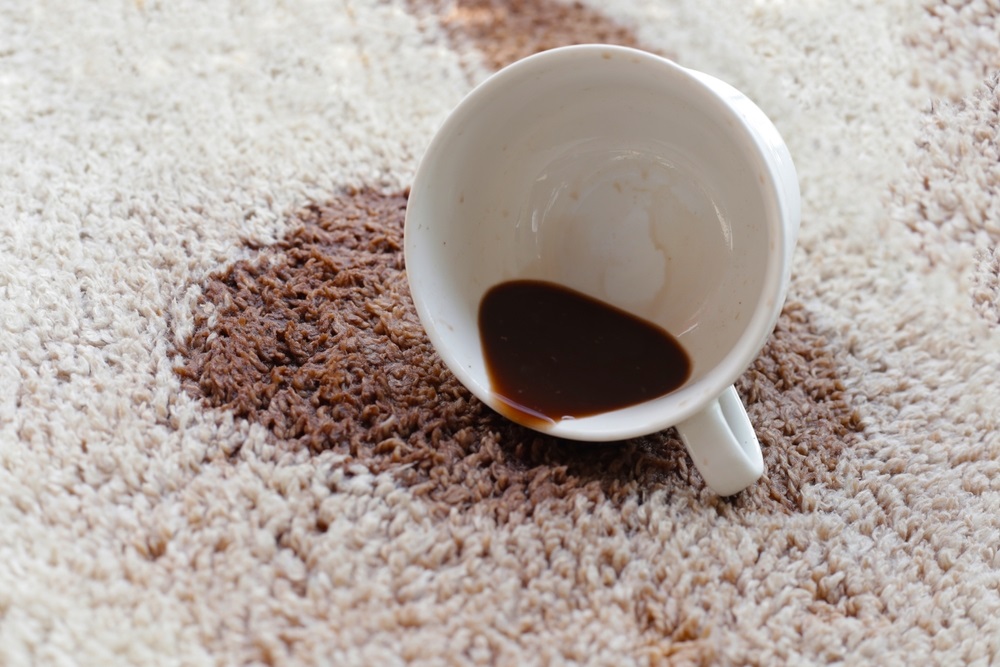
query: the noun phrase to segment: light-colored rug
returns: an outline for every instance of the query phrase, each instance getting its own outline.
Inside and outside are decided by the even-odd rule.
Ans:
[[[598,2],[451,0],[13,2],[1,0],[0,22],[0,665],[398,665],[990,664],[1000,661],[1000,89],[1000,5],[994,0],[912,2],[632,0]],[[428,139],[452,106],[491,70],[541,48],[591,40],[637,45],[722,77],[758,101],[786,138],[800,172],[804,212],[788,305],[768,346],[738,384],[764,447],[767,476],[750,490],[725,501],[706,490],[672,432],[611,446],[555,442],[511,425],[473,401],[434,356],[411,308],[400,249],[406,189]]]

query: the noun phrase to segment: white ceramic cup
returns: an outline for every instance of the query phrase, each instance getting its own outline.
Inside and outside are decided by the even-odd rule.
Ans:
[[[472,393],[496,411],[518,420],[491,389],[477,324],[479,304],[486,290],[509,279],[538,279],[558,283],[623,309],[661,326],[681,343],[693,361],[689,379],[673,393],[635,405],[595,415],[530,426],[562,438],[596,441],[621,440],[675,426],[707,485],[721,496],[736,493],[759,479],[764,465],[756,436],[733,384],[762,348],[779,315],[787,289],[800,217],[799,184],[789,152],[771,121],[746,96],[721,81],[643,51],[606,45],[579,45],[539,53],[503,69],[474,89],[454,110],[435,135],[418,168],[410,194],[405,225],[405,259],[411,292],[422,324],[445,364]]]

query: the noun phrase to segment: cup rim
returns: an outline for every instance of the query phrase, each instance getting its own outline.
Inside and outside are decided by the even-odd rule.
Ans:
[[[556,48],[531,55],[499,70],[472,89],[452,110],[436,132],[420,160],[414,178],[404,224],[404,256],[411,296],[422,324],[437,353],[460,382],[488,406],[506,416],[502,401],[495,396],[486,378],[485,384],[465,368],[439,332],[430,304],[411,271],[416,227],[411,212],[419,209],[414,203],[434,180],[434,164],[466,116],[505,88],[541,68],[564,66],[568,61],[576,65],[581,54],[618,55],[670,70],[685,87],[683,95],[698,105],[712,105],[736,124],[730,138],[747,143],[742,147],[757,158],[765,176],[761,188],[767,233],[776,241],[767,248],[767,263],[761,285],[760,302],[732,349],[697,381],[661,397],[606,413],[531,427],[553,436],[586,441],[618,440],[650,434],[677,424],[693,416],[724,391],[744,372],[764,345],[780,314],[790,279],[791,256],[795,238],[786,228],[786,218],[799,215],[792,203],[783,199],[780,184],[782,176],[773,160],[776,147],[788,151],[767,116],[744,95],[731,86],[707,74],[686,68],[662,56],[630,47],[601,44],[582,44]],[[648,411],[654,406],[659,407],[649,417],[613,428],[601,427],[601,415]],[[795,170],[788,156],[786,167]]]

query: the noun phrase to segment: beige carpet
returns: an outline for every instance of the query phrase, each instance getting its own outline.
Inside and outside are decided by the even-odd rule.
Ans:
[[[444,0],[24,2],[0,2],[0,665],[553,665],[992,664],[1000,662],[1000,249],[1000,6],[996,1],[630,0],[611,2]],[[634,44],[719,76],[745,91],[773,118],[791,148],[801,176],[804,216],[788,304],[767,347],[738,384],[764,447],[767,475],[755,487],[724,501],[706,490],[672,432],[608,446],[556,442],[514,426],[482,407],[442,368],[413,313],[400,249],[406,189],[432,132],[463,94],[497,67],[541,48],[586,40]]]

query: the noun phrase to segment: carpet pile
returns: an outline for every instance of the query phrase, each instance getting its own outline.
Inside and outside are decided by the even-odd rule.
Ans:
[[[859,1],[542,0],[130,1],[20,3],[0,2],[0,665],[500,665],[995,664],[1000,653],[1000,8],[996,0]],[[542,49],[579,42],[608,42],[644,48],[719,77],[747,93],[773,119],[789,146],[801,178],[803,217],[788,303],[765,348],[737,384],[765,451],[766,477],[742,494],[722,499],[708,491],[672,431],[602,446],[558,441],[514,425],[481,405],[444,368],[423,332],[410,301],[401,247],[407,188],[433,131],[463,95],[497,68]]]

